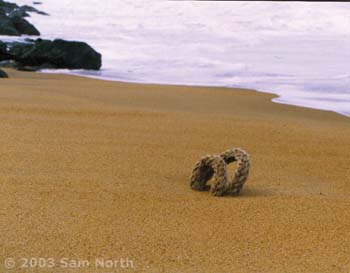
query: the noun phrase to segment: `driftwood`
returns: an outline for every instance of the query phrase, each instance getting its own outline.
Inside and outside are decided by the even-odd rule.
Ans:
[[[226,194],[233,194],[238,195],[241,191],[248,178],[251,164],[248,154],[243,150],[238,148],[234,148],[224,152],[224,153],[217,155],[208,155],[200,159],[196,164],[192,172],[190,180],[190,185],[193,190],[204,191],[208,189],[207,182],[213,177],[213,182],[210,188],[210,193],[215,196],[222,196]],[[230,180],[227,173],[227,165],[237,160],[237,166],[233,178]]]

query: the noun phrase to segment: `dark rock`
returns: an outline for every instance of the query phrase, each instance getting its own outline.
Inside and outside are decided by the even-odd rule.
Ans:
[[[37,39],[30,38],[26,38],[23,40],[27,43],[35,43],[35,42]]]
[[[22,6],[17,10],[19,10],[25,13],[30,12],[36,13],[41,15],[45,15],[47,16],[48,14],[44,12],[40,11],[37,9],[33,7],[26,5]]]
[[[44,15],[48,15],[47,13],[40,11],[33,7],[28,5],[20,6],[16,5],[18,4],[6,2],[2,0],[0,0],[0,10],[1,10],[8,14],[16,10],[20,10],[24,12],[32,12]],[[34,4],[38,4],[40,2],[34,2]],[[41,5],[41,2],[40,3]]]
[[[3,53],[4,55],[7,51],[7,44],[4,42],[0,41],[0,57]]]
[[[7,48],[7,44],[1,41],[0,42],[0,61],[6,60],[10,59],[10,55],[8,53]]]
[[[43,3],[39,1],[34,1],[33,4],[36,5],[41,5]]]
[[[30,17],[30,16],[24,9],[20,8],[19,8],[17,9],[16,9],[10,12],[8,15],[10,18],[17,17],[22,17],[22,18],[26,17]]]
[[[19,16],[15,16],[11,18],[14,25],[19,34],[24,34],[28,35],[39,36],[40,34],[40,32],[30,23],[25,19]]]
[[[9,16],[5,14],[0,12],[0,35],[17,36],[22,35],[20,34],[32,35],[36,35],[36,36],[40,35],[40,32],[30,23],[25,19],[23,18],[21,13],[18,10],[14,12],[11,12]]]
[[[0,78],[8,78],[8,77],[7,73],[0,69]]]
[[[33,43],[22,43],[16,42],[11,44],[9,51],[10,57],[24,67],[34,67],[35,69],[54,68],[83,69],[98,70],[101,66],[101,54],[100,54],[87,44],[83,42],[67,41],[58,39],[53,41],[38,39]]]
[[[34,43],[26,42],[13,42],[8,44],[8,54],[12,57],[10,58],[15,60],[29,51],[33,48]]]
[[[5,14],[0,11],[0,35],[2,35],[15,36],[20,35],[15,26],[12,19]]]
[[[24,18],[30,16],[28,12],[35,12],[43,15],[47,15],[47,14],[38,10],[33,7],[27,5],[19,7],[18,5],[0,0],[0,35],[18,36],[23,34],[28,35],[32,35],[36,36],[40,35],[39,31],[30,23]]]
[[[4,11],[5,13],[9,13],[15,9],[19,8],[19,6],[17,4],[6,2],[2,0],[0,0],[0,10]]]
[[[0,67],[3,68],[8,68],[15,69],[21,71],[27,71],[34,72],[38,71],[44,68],[37,66],[26,66],[19,63],[15,61],[11,60],[0,61]]]

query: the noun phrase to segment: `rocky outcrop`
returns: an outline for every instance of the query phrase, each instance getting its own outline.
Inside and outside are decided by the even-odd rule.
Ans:
[[[4,42],[0,41],[0,66],[15,68],[20,70],[33,71],[49,68],[50,69],[78,69],[99,70],[101,66],[101,55],[86,43],[75,41],[68,41],[57,39],[52,41],[40,39],[35,40],[27,39],[23,42]],[[29,14],[33,12],[44,15],[48,15],[30,6],[20,6],[0,0],[0,35],[18,36],[23,34],[28,35],[40,35],[39,31],[25,19]]]
[[[31,24],[24,18],[29,16],[29,12],[35,12],[43,15],[47,15],[47,14],[38,10],[33,7],[29,6],[19,6],[13,3],[9,3],[2,0],[0,0],[0,35],[17,36],[23,35],[28,35],[39,36],[40,32]]]
[[[6,2],[2,0],[0,0],[0,10],[4,11],[5,13],[9,13],[18,8],[20,7],[17,4],[13,3]]]
[[[68,41],[57,39],[52,41],[50,40],[36,39],[38,40],[27,40],[26,42],[0,43],[0,61],[9,60],[15,61],[18,69],[35,71],[36,70],[48,68],[51,69],[77,69],[100,70],[102,62],[101,58],[102,58],[101,54],[97,52],[90,46],[84,42]]]

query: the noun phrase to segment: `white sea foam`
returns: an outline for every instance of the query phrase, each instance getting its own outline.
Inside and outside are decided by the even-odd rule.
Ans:
[[[33,14],[30,19],[38,28],[45,38],[61,38],[87,41],[103,55],[103,69],[98,72],[74,71],[79,74],[107,79],[127,81],[178,84],[211,85],[252,88],[278,94],[277,102],[335,111],[350,116],[350,34],[350,3],[261,2],[173,1],[152,0],[144,1],[130,0],[42,0],[43,4],[36,7],[50,13],[50,17]],[[28,0],[13,0],[19,4],[33,4]]]

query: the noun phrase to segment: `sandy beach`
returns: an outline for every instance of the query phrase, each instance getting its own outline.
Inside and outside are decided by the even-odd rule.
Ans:
[[[350,272],[350,119],[335,113],[273,103],[273,95],[238,89],[134,84],[111,82],[64,75],[29,73],[6,70],[10,78],[0,80],[0,192],[0,272],[85,272],[206,273],[263,272],[290,273],[305,272]],[[251,174],[241,196],[212,197],[206,192],[196,192],[189,188],[189,176],[196,161],[203,155],[220,153],[232,147],[240,147],[248,151],[253,162]],[[53,258],[55,262],[54,268],[21,268],[24,259],[33,257]],[[123,258],[132,260],[132,267],[101,268],[95,265],[96,258],[116,260]],[[89,260],[90,266],[64,268],[61,263],[64,258],[72,260]],[[13,258],[16,263],[15,268],[5,268],[6,258]],[[229,168],[232,175],[235,166]]]

